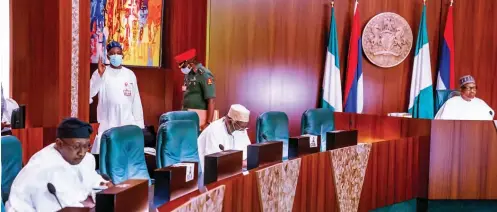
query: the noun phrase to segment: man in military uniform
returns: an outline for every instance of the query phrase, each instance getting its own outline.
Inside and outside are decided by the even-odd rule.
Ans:
[[[183,110],[193,109],[198,110],[206,110],[206,122],[200,124],[200,130],[204,129],[213,121],[215,104],[215,83],[213,74],[205,67],[200,63],[196,61],[196,49],[192,49],[178,55],[174,58],[183,74],[185,74],[184,83],[182,89],[184,93],[183,106],[182,104]]]

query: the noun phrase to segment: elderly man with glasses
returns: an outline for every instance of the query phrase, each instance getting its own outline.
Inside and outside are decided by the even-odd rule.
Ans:
[[[6,207],[8,211],[21,211],[25,212],[34,211],[57,211],[64,207],[93,207],[95,202],[95,191],[114,185],[110,182],[106,181],[95,171],[95,159],[88,151],[90,148],[90,135],[93,131],[92,127],[87,123],[74,118],[69,118],[62,121],[57,129],[55,142],[49,145],[33,155],[27,164],[20,172],[12,184],[11,191]],[[49,191],[49,187],[54,187],[57,195],[58,199]]]
[[[494,110],[487,105],[483,100],[476,97],[477,86],[474,78],[469,75],[464,76],[459,79],[460,86],[460,95],[450,98],[440,109],[436,115],[434,119],[457,120],[493,120],[494,114]]]
[[[211,123],[200,135],[198,139],[198,149],[202,171],[204,168],[204,156],[226,150],[242,150],[243,154],[244,166],[246,166],[247,150],[247,146],[251,144],[250,140],[247,133],[250,112],[244,106],[237,104],[231,106],[229,111],[226,116]],[[225,147],[222,150],[221,147]]]

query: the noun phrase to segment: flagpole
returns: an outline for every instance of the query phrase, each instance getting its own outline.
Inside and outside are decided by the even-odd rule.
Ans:
[[[423,0],[423,4],[426,5],[426,0]]]
[[[451,0],[450,2],[450,6],[453,6],[453,2],[455,1]]]
[[[333,0],[330,1],[332,8],[334,8],[335,1]]]

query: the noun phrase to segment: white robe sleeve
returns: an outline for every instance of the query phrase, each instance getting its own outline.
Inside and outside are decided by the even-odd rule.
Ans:
[[[132,92],[134,93],[132,107],[133,116],[137,125],[138,126],[143,129],[144,127],[145,129],[144,125],[143,110],[140,96],[137,82],[136,77],[133,73],[134,80],[133,78],[134,84],[136,86],[133,86],[134,91]]]
[[[198,147],[198,151],[200,163],[202,170],[204,170],[204,160],[205,155],[213,154],[214,153],[222,151],[219,148],[219,143],[221,142],[215,135],[213,128],[209,129],[208,127],[207,129],[203,131],[201,135],[199,137],[197,143]]]
[[[83,173],[86,182],[88,182],[88,186],[92,188],[94,188],[99,187],[101,182],[105,182],[107,181],[102,178],[102,176],[98,174],[95,170],[96,164],[94,156],[89,153],[86,153],[83,166],[84,166],[84,175]]]
[[[34,206],[32,203],[31,196],[31,192],[29,192],[25,190],[18,192],[12,192],[10,193],[8,201],[5,206],[7,212],[33,212],[35,211]]]
[[[247,146],[251,144],[250,139],[247,133],[247,131],[242,131],[244,132],[236,132],[236,136],[235,140],[236,144],[235,145],[237,150],[242,150],[243,152],[243,160],[246,160],[247,158]]]
[[[92,76],[90,80],[90,105],[93,101],[93,97],[97,95],[100,90],[100,89],[103,84],[105,75],[104,75],[101,77],[98,72],[98,70],[96,70],[92,75]]]
[[[434,119],[447,120],[457,120],[458,114],[457,115],[458,110],[455,109],[457,109],[456,103],[450,99],[439,109]]]

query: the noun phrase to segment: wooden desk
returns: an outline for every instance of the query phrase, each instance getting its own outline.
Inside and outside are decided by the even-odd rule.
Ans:
[[[344,113],[340,112],[334,112],[335,120],[335,129],[340,130],[358,129],[358,143],[381,141],[386,140],[392,140],[400,138],[423,136],[430,136],[431,132],[431,120],[425,119],[418,119],[395,117],[367,114]]]
[[[429,194],[429,199],[497,199],[497,133],[493,121],[455,121],[435,120],[432,124],[430,163]]]
[[[428,181],[428,172],[429,136],[409,138],[402,138],[390,141],[378,142],[372,144],[359,205],[359,211],[366,211],[416,197],[427,197]],[[330,152],[319,152],[301,157],[301,166],[293,206],[293,211],[338,211],[337,198],[330,157]],[[223,211],[261,211],[256,175],[259,169],[250,170],[248,175],[241,174],[207,185],[208,189],[213,189],[220,185],[226,185],[223,206]],[[160,206],[158,211],[171,211],[201,193],[198,190]]]

